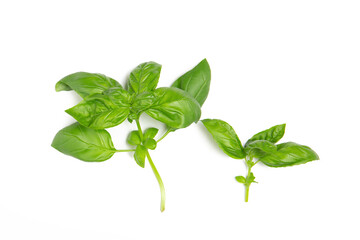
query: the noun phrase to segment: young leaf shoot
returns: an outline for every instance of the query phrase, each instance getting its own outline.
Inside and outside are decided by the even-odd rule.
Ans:
[[[217,119],[205,119],[201,121],[225,154],[235,159],[244,159],[247,167],[247,176],[236,176],[235,180],[245,185],[245,202],[248,202],[250,184],[257,183],[254,175],[252,171],[253,166],[260,162],[270,167],[284,167],[302,164],[319,159],[318,155],[309,147],[292,142],[276,144],[283,136],[285,132],[285,124],[277,125],[256,134],[248,140],[243,147],[236,133],[230,125],[224,121]]]

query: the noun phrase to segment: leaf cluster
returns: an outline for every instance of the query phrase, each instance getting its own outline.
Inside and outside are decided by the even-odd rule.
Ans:
[[[56,83],[55,91],[74,91],[82,97],[82,101],[65,111],[74,118],[77,122],[60,130],[56,135],[52,143],[53,147],[63,153],[87,162],[101,162],[109,159],[117,152],[134,152],[134,160],[139,166],[144,167],[146,157],[160,185],[162,199],[161,208],[163,212],[165,197],[163,183],[147,150],[155,150],[157,143],[170,132],[187,127],[193,123],[199,121],[201,114],[201,108],[208,95],[211,77],[210,68],[205,58],[195,67],[181,76],[169,87],[157,88],[162,66],[154,62],[146,62],[137,66],[130,74],[125,89],[119,82],[103,74],[79,72],[68,75]],[[129,133],[127,141],[134,148],[123,150],[116,150],[109,132],[105,129],[117,126],[125,121],[136,122],[137,130]],[[150,128],[142,132],[139,119],[144,112],[154,119],[165,124],[168,130],[158,141],[154,140],[159,130],[155,128]]]
[[[52,146],[62,152],[85,161],[88,161],[86,156],[82,156],[78,151],[75,155],[69,148],[76,142],[89,145],[88,149],[96,149],[89,147],[95,144],[101,152],[104,148],[110,151],[115,151],[103,143],[106,142],[112,142],[110,135],[105,129],[117,126],[128,119],[129,123],[139,119],[141,113],[146,113],[151,117],[167,125],[172,131],[189,126],[190,124],[199,120],[201,115],[201,106],[207,97],[210,84],[210,68],[205,58],[194,68],[177,79],[171,87],[166,87],[156,88],[159,80],[161,69],[161,65],[154,62],[148,62],[140,64],[131,72],[125,89],[115,80],[102,74],[96,74],[83,72],[79,72],[66,76],[57,83],[55,87],[56,91],[66,91],[73,90],[79,94],[83,99],[81,102],[65,111],[78,121],[77,127],[78,131],[87,132],[81,141],[74,129],[67,127],[61,130],[56,136],[53,142]],[[144,139],[141,146],[147,146],[148,149],[155,149],[156,145],[153,138]],[[91,161],[103,161],[108,159],[109,155],[105,156],[99,153],[97,158],[92,158]],[[101,136],[104,142],[94,142],[92,138],[85,136],[91,136],[94,135]],[[74,143],[65,147],[61,145],[65,142],[70,142]],[[100,130],[104,131],[93,131],[89,129]],[[135,147],[139,149],[143,147]]]
[[[156,146],[157,146],[157,142],[154,138],[158,132],[159,130],[156,128],[148,128],[143,134],[143,136],[140,135],[139,131],[134,131],[130,132],[128,136],[127,141],[130,145],[136,146],[135,151],[134,158],[137,164],[142,167],[144,168],[145,166],[145,160],[147,149],[154,150],[155,150]]]
[[[234,177],[237,181],[244,184],[246,188],[246,200],[247,202],[248,190],[250,184],[255,181],[255,177],[251,170],[251,169],[258,161],[270,167],[287,167],[305,163],[319,159],[319,156],[310,147],[292,142],[287,142],[279,144],[275,144],[284,136],[286,124],[277,125],[256,134],[249,139],[244,146],[242,144],[233,128],[227,122],[217,119],[204,119],[202,122],[220,148],[230,157],[236,159],[245,159],[245,162],[248,168],[248,173],[247,177],[240,176]]]

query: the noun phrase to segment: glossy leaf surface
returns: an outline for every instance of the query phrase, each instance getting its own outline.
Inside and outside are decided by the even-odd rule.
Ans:
[[[263,157],[259,158],[259,160],[268,166],[273,167],[284,167],[302,164],[315,160],[319,160],[319,156],[310,147],[302,145],[292,142],[288,142],[277,145],[277,151],[268,154]]]
[[[155,94],[152,92],[144,92],[135,96],[135,97],[132,104],[132,112],[138,114],[146,110],[151,107],[156,99]]]
[[[73,90],[77,92],[83,98],[89,95],[97,93],[101,93],[108,89],[112,87],[117,87],[122,88],[122,86],[115,80],[102,74],[89,73],[85,72],[76,72],[78,73],[71,74],[65,77],[56,83],[55,88],[57,92],[62,91],[68,91]]]
[[[128,82],[128,90],[130,93],[134,93],[138,94],[144,92],[149,92],[153,91],[156,87],[158,83],[160,75],[161,69],[161,65],[157,63],[153,62],[146,62],[137,66],[130,74]]]
[[[128,143],[131,145],[137,145],[141,144],[141,140],[140,135],[138,131],[131,131],[128,136],[127,140],[127,144]]]
[[[184,91],[176,88],[157,88],[154,92],[156,99],[153,105],[146,111],[145,111],[148,115],[157,120],[164,123],[170,127],[175,128],[184,128],[190,125],[191,123],[196,122],[200,119],[201,111],[200,106],[196,100],[190,96]]]
[[[115,152],[115,150],[110,134],[105,130],[96,130],[84,127],[78,123],[73,124],[64,128],[57,133],[52,143],[52,147],[63,153],[74,157],[84,161],[93,162],[99,162],[104,161],[112,157]]]
[[[154,139],[150,138],[146,138],[148,139],[145,139],[143,145],[148,149],[155,150],[157,145],[157,143]]]
[[[144,168],[145,164],[145,159],[147,150],[144,146],[140,145],[139,144],[136,148],[134,156],[134,158],[136,162],[140,167]]]
[[[200,106],[202,106],[206,99],[208,95],[210,86],[211,76],[211,72],[210,67],[206,59],[203,59],[199,64],[189,71],[177,79],[172,85],[172,86],[183,90],[187,92],[199,102]]]
[[[263,131],[256,134],[251,138],[249,139],[245,145],[246,146],[251,142],[257,140],[266,140],[272,143],[275,143],[279,141],[283,136],[285,132],[285,130],[286,124],[281,124],[272,127],[268,129]]]
[[[246,154],[258,158],[265,155],[265,154],[273,152],[277,150],[277,147],[272,143],[266,140],[257,140],[250,142],[245,148],[245,150]]]
[[[224,121],[217,119],[203,119],[205,120],[201,120],[204,125],[211,134],[218,145],[224,152],[225,153],[229,156],[236,159],[240,159],[244,158],[246,154],[238,137],[236,133],[230,125]]]
[[[160,129],[154,128],[149,128],[145,130],[144,135],[145,140],[146,138],[150,138],[153,139],[157,134],[159,130]]]
[[[76,119],[79,123],[87,127],[97,129],[101,129],[113,127],[118,125],[124,121],[128,116],[130,112],[130,96],[126,90],[119,88],[112,88],[101,94],[94,94],[87,97],[81,102],[77,105],[71,108],[66,110],[66,112]]]

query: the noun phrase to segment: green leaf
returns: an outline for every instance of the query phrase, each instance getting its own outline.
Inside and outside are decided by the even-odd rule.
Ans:
[[[127,86],[130,93],[134,93],[138,94],[144,92],[149,92],[153,91],[156,87],[158,83],[160,75],[161,69],[161,65],[157,63],[153,62],[146,62],[137,66],[130,74],[130,75]]]
[[[251,138],[249,139],[245,145],[246,146],[251,142],[257,140],[266,140],[270,142],[275,143],[279,141],[283,136],[285,132],[285,130],[286,124],[280,124],[282,125],[277,125],[256,134]]]
[[[292,142],[288,142],[277,145],[277,151],[267,154],[264,156],[259,158],[259,160],[268,166],[273,167],[284,167],[302,164],[315,160],[319,160],[319,156],[310,147],[302,145]]]
[[[150,138],[153,139],[157,134],[159,130],[160,129],[154,128],[149,128],[145,130],[144,135],[145,140],[146,138]]]
[[[132,113],[130,113],[128,117],[128,120],[131,124],[133,121],[134,120],[135,120],[139,118],[138,114]]]
[[[246,181],[245,177],[241,176],[236,176],[235,178],[237,182],[245,184],[246,182]]]
[[[73,90],[77,92],[83,98],[89,95],[97,93],[101,93],[106,90],[112,87],[117,87],[122,88],[122,86],[115,80],[102,74],[98,74],[83,72],[76,72],[78,73],[71,74],[65,77],[56,83],[55,89],[57,92],[62,91],[68,91]]]
[[[140,135],[138,131],[131,131],[128,136],[127,141],[130,145],[137,145],[141,144],[141,140]]]
[[[246,154],[258,158],[268,153],[269,153],[273,152],[277,150],[277,147],[272,143],[266,140],[257,140],[250,142],[246,147],[245,145],[245,150]]]
[[[246,184],[249,185],[254,182],[256,183],[258,183],[254,181],[255,179],[255,177],[253,173],[251,171],[248,177],[247,175],[246,182]]]
[[[64,154],[69,155],[84,161],[91,162],[99,162],[104,161],[112,157],[116,151],[113,144],[110,134],[105,130],[96,130],[84,127],[78,123],[73,124],[64,128],[57,133],[51,145],[53,147]]]
[[[203,119],[205,120],[201,120],[204,125],[211,134],[221,149],[229,156],[235,159],[241,159],[245,157],[246,155],[241,143],[236,133],[230,125],[224,121],[217,119]]]
[[[189,95],[184,91],[180,89],[174,88],[167,88],[159,88],[154,91],[156,98],[155,102],[149,109],[145,111],[148,115],[157,120],[164,123],[170,127],[175,128],[184,128],[190,125],[191,123],[196,122],[200,119],[201,111],[200,106],[196,100]]]
[[[138,115],[142,112],[150,108],[156,99],[155,94],[152,92],[143,92],[137,95],[136,95],[134,99],[131,108],[132,106],[132,111],[138,114]]]
[[[206,59],[203,59],[199,64],[189,71],[177,79],[172,85],[172,86],[183,90],[187,92],[199,102],[200,106],[202,106],[206,99],[208,95],[210,86],[211,76],[211,72],[210,67]]]
[[[150,138],[146,138],[148,139],[145,139],[143,145],[148,149],[155,150],[157,145],[157,143],[154,139]]]
[[[134,156],[134,158],[136,162],[140,167],[144,168],[145,164],[145,159],[147,150],[144,146],[140,145],[139,144],[136,148]]]
[[[112,88],[101,94],[93,94],[87,97],[81,102],[77,105],[71,108],[66,110],[66,112],[76,119],[79,123],[87,127],[97,129],[101,129],[113,127],[118,125],[122,123],[128,116],[130,112],[130,97],[129,93],[125,90],[121,88]]]

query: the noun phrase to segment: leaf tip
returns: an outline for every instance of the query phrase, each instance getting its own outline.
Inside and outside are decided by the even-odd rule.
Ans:
[[[55,91],[57,92],[64,91],[68,91],[72,89],[68,86],[68,85],[64,83],[60,80],[60,81],[57,82],[55,86]]]
[[[67,112],[66,113],[72,116],[72,108],[70,108],[63,111]]]
[[[212,119],[203,119],[201,120],[200,120],[203,124],[211,120]]]
[[[200,63],[206,64],[209,65],[207,58],[203,58]]]

